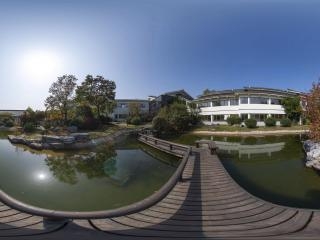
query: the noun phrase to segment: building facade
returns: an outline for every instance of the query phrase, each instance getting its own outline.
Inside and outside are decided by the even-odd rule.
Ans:
[[[153,116],[154,115],[160,110],[160,108],[168,105],[172,103],[173,101],[178,99],[179,100],[185,101],[187,103],[193,100],[192,96],[189,95],[184,89],[180,90],[169,92],[164,93],[156,97],[157,96],[149,96],[150,104],[150,112]]]
[[[264,126],[264,120],[269,117],[274,117],[277,121],[277,125],[279,125],[282,118],[286,117],[284,108],[281,104],[281,99],[288,97],[293,97],[298,96],[301,100],[301,104],[304,105],[303,97],[304,93],[291,90],[281,90],[268,88],[264,88],[244,87],[246,88],[218,91],[207,91],[205,94],[201,95],[194,101],[197,105],[199,112],[204,124],[210,125],[215,124],[227,124],[227,117],[234,115],[239,116],[244,121],[245,119],[252,118],[257,119],[257,126]]]
[[[134,99],[115,99],[116,105],[114,109],[112,114],[109,116],[115,121],[126,121],[129,116],[130,112],[130,105],[138,105],[140,114],[148,114],[149,112],[149,102],[148,100]]]
[[[20,118],[23,114],[26,111],[24,110],[0,110],[0,115],[4,115],[8,114],[9,115],[14,119],[15,124],[20,124]]]

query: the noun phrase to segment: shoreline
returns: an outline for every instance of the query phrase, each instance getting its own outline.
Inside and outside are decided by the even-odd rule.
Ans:
[[[244,136],[257,135],[278,135],[297,134],[305,134],[309,132],[309,130],[280,130],[260,131],[236,131],[213,131],[197,130],[193,130],[195,131],[191,131],[190,134],[209,135],[220,135],[237,136],[246,135]]]
[[[122,135],[127,134],[134,132],[134,130],[122,129],[124,130],[119,130],[105,136],[103,136],[96,138],[83,142],[79,142],[67,143],[63,142],[63,139],[60,139],[55,142],[51,142],[49,143],[41,141],[43,140],[38,140],[30,139],[32,140],[25,139],[23,135],[17,136],[12,135],[8,135],[7,138],[10,142],[12,144],[20,144],[28,147],[35,150],[71,150],[76,150],[89,148],[93,148],[101,144],[110,142],[115,141],[115,139]],[[50,136],[53,137],[59,137],[57,136]]]

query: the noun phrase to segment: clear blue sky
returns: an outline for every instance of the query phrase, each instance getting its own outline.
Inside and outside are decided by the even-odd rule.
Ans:
[[[28,106],[35,108],[42,108],[50,86],[57,76],[64,74],[74,74],[81,82],[86,74],[101,75],[116,82],[116,98],[145,98],[149,95],[158,95],[167,91],[184,89],[196,98],[206,88],[219,90],[249,86],[255,86],[285,89],[290,88],[308,92],[313,81],[317,81],[320,74],[320,1],[266,0],[130,0],[99,1],[95,0],[80,1],[56,0],[27,1],[0,0],[0,84],[0,109],[24,109]]]

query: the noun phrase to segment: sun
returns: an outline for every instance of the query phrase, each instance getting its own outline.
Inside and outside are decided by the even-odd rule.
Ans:
[[[61,67],[61,61],[56,53],[52,51],[44,50],[35,50],[33,51],[29,51],[24,54],[23,55],[21,59],[21,69],[24,76],[31,80],[36,81],[44,80],[45,78],[52,77],[56,76],[59,71]]]

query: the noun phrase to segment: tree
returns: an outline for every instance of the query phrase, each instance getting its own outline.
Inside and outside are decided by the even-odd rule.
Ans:
[[[45,101],[45,105],[47,109],[56,110],[60,111],[61,115],[63,116],[64,122],[66,125],[68,118],[68,113],[72,107],[72,103],[74,90],[76,86],[76,82],[77,80],[75,76],[71,75],[63,75],[62,77],[58,77],[58,80],[52,84],[49,90],[50,95]]]
[[[211,92],[208,88],[202,91],[204,92],[201,94],[206,95],[207,95]]]
[[[76,100],[79,102],[85,102],[90,105],[95,107],[97,112],[98,117],[100,117],[102,112],[107,110],[108,111],[112,110],[114,105],[115,93],[116,85],[114,81],[108,80],[101,76],[96,76],[94,79],[92,75],[87,75],[85,79],[80,86],[77,87],[76,92]]]
[[[140,116],[140,103],[138,102],[130,102],[128,105],[129,114],[131,117]]]
[[[281,103],[283,106],[285,110],[285,112],[288,118],[292,121],[299,122],[301,114],[302,114],[302,108],[300,104],[300,98],[298,97],[287,97],[283,99],[282,99]]]
[[[310,125],[309,137],[314,140],[316,141],[320,141],[320,81],[316,82],[318,83],[313,83],[312,88],[310,92],[307,97],[307,103],[306,108],[307,112],[307,116],[310,120],[311,124]]]
[[[186,105],[181,103],[175,102],[174,103],[168,106],[166,106],[160,109],[159,113],[157,115],[153,120],[153,128],[158,131],[159,135],[164,134],[171,134],[180,133],[188,129],[190,125],[191,123],[192,125],[192,118],[190,112],[188,112]]]

